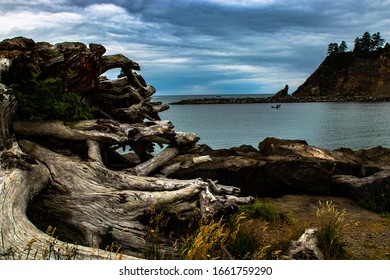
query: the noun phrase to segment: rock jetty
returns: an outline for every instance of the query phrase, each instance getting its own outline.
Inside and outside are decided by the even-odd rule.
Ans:
[[[170,105],[189,105],[212,104],[238,104],[261,103],[298,103],[321,102],[390,102],[390,96],[300,96],[300,97],[288,95],[289,96],[277,97],[257,97],[259,98],[251,97],[245,97],[223,98],[213,97],[209,98],[191,99],[186,99],[176,102],[170,103]]]

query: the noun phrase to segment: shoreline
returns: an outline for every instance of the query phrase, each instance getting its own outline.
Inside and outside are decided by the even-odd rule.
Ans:
[[[300,97],[288,96],[286,97],[241,97],[223,98],[215,97],[207,98],[185,99],[180,101],[169,103],[171,105],[188,105],[211,104],[239,104],[262,103],[298,103],[321,102],[386,102],[390,102],[390,96],[353,96],[349,97],[339,96],[321,96]]]

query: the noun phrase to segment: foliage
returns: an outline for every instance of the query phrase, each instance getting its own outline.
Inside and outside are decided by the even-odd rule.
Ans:
[[[346,210],[344,209],[340,211],[334,206],[332,201],[326,201],[325,205],[319,202],[321,208],[317,208],[317,212],[316,214],[319,219],[319,226],[317,234],[317,237],[319,241],[319,246],[324,255],[325,259],[346,259],[345,245],[343,241],[343,232],[346,226],[350,225],[345,222]]]
[[[240,221],[246,217],[241,214],[236,217],[231,227],[224,223],[222,218],[216,221],[215,220],[207,221],[201,221],[198,229],[191,235],[189,235],[181,240],[181,245],[179,249],[180,257],[187,260],[204,260],[227,259],[233,259],[232,254],[228,251],[229,243],[235,242],[235,241],[240,230]]]
[[[336,53],[342,53],[346,52],[348,48],[346,42],[344,41],[342,41],[339,46],[338,43],[330,43],[328,46],[328,55],[330,55]]]
[[[20,117],[32,120],[41,120],[56,119],[66,121],[74,121],[86,119],[91,119],[94,117],[93,112],[94,108],[89,105],[86,100],[77,93],[69,91],[65,82],[60,77],[42,79],[39,73],[34,75],[34,72],[29,80],[22,80],[20,83],[11,85],[13,92],[17,99],[19,107],[18,110],[18,114]]]
[[[287,256],[283,254],[283,250],[278,248],[280,247],[279,246],[274,244],[266,244],[259,247],[254,254],[254,259],[261,260],[285,260],[289,258]]]
[[[348,47],[345,41],[342,41],[339,47],[339,53],[343,53],[347,51]]]
[[[375,51],[383,47],[385,41],[381,36],[380,32],[378,32],[372,35],[368,32],[366,31],[361,38],[357,37],[355,40],[355,43],[353,52],[370,52]]]
[[[274,222],[281,218],[283,215],[273,204],[256,200],[253,204],[249,205],[244,205],[240,207],[240,210],[250,217],[253,218],[261,218],[269,222]]]
[[[380,49],[384,46],[386,40],[382,38],[380,32],[378,32],[372,35],[368,32],[366,31],[362,36],[361,38],[357,37],[354,42],[354,47],[353,52],[356,53],[362,53],[373,52]],[[341,41],[340,45],[337,43],[330,43],[328,46],[328,50],[327,52],[328,56],[333,54],[344,53],[348,50],[348,47],[345,41]]]

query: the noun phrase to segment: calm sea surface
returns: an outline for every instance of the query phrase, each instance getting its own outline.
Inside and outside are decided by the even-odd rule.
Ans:
[[[199,143],[208,145],[215,149],[222,148],[228,148],[245,144],[251,145],[257,148],[260,141],[267,137],[273,137],[285,139],[302,139],[315,146],[330,149],[335,149],[341,147],[346,147],[354,149],[369,148],[379,146],[390,148],[390,103],[330,103],[283,103],[280,109],[273,109],[270,104],[218,104],[196,105],[170,105],[170,109],[159,114],[162,119],[172,121],[176,131],[192,132],[201,138]],[[204,98],[204,96],[156,96],[152,100],[168,103],[184,99],[195,98]]]

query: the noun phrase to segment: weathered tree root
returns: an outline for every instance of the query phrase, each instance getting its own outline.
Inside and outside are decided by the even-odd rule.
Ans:
[[[211,181],[166,179],[168,175],[181,169],[212,160],[209,156],[198,157],[178,163],[167,165],[183,150],[191,148],[199,139],[195,134],[175,131],[170,121],[161,121],[158,113],[167,109],[167,105],[150,101],[156,89],[146,84],[145,80],[132,70],[140,70],[139,65],[122,55],[104,55],[105,47],[91,43],[88,49],[83,43],[64,43],[53,45],[46,43],[36,43],[29,39],[19,37],[0,42],[0,57],[6,68],[0,68],[0,82],[10,85],[35,76],[31,69],[46,77],[59,78],[66,82],[67,88],[83,97],[97,109],[96,119],[66,123],[58,120],[35,121],[15,118],[17,106],[13,93],[0,83],[0,253],[2,258],[33,259],[114,259],[118,258],[131,259],[144,256],[147,245],[148,220],[153,214],[161,212],[174,217],[181,222],[188,222],[200,217],[208,218],[226,213],[239,204],[254,202],[252,197],[238,198],[238,188],[221,186]],[[166,236],[158,236],[159,248],[165,253],[174,254],[172,239]],[[114,150],[120,147],[130,147],[138,159],[130,162]],[[101,77],[104,72],[114,68],[121,68],[124,77],[112,80]],[[54,229],[58,224],[66,226],[68,242],[59,240]],[[157,155],[152,154],[154,144],[168,146]],[[108,238],[113,245],[106,244]],[[109,167],[115,164],[115,171]]]

